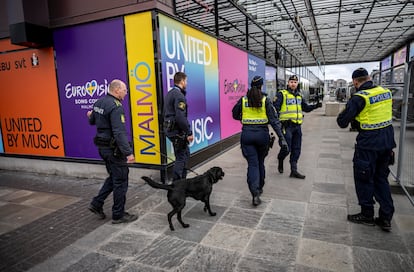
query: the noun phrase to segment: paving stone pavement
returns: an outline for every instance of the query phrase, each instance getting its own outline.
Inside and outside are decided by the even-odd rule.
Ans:
[[[127,196],[127,208],[129,212],[139,214],[139,219],[133,223],[114,225],[108,220],[99,220],[86,209],[91,197],[98,191],[102,181],[97,180],[22,174],[4,171],[0,173],[0,210],[7,206],[9,210],[18,205],[37,206],[48,210],[32,221],[14,228],[6,226],[0,236],[0,271],[29,271],[33,272],[54,271],[143,271],[147,272],[170,271],[184,272],[201,271],[292,271],[305,272],[344,271],[414,271],[414,208],[405,196],[397,193],[393,194],[396,210],[390,233],[383,232],[379,228],[349,223],[346,219],[346,214],[360,211],[355,194],[352,173],[353,146],[356,133],[336,127],[335,117],[327,117],[320,109],[306,115],[303,126],[303,146],[298,168],[307,176],[305,180],[289,178],[289,171],[279,175],[276,164],[277,147],[273,148],[266,160],[266,182],[261,205],[257,207],[252,206],[246,180],[247,165],[241,154],[240,146],[235,146],[192,170],[200,174],[213,166],[221,166],[225,172],[224,179],[215,184],[211,198],[212,210],[218,214],[213,217],[204,212],[202,203],[188,198],[182,219],[191,226],[185,229],[173,218],[175,231],[169,230],[166,214],[171,210],[165,191],[154,189],[143,183],[138,177],[134,177]],[[27,202],[22,197],[26,191],[47,193],[67,197],[64,207],[37,205],[48,201]],[[110,215],[110,200],[105,206],[105,212]],[[0,212],[0,224],[4,221],[4,212]],[[288,161],[285,161],[285,169],[289,168]]]

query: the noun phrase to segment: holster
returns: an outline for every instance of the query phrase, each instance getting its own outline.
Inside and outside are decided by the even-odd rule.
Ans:
[[[114,137],[110,138],[110,139],[98,137],[94,137],[94,144],[99,148],[103,148],[107,147],[112,149],[113,151],[113,155],[116,157],[121,157],[123,156],[121,151],[119,147],[116,143],[116,141]]]
[[[169,119],[171,120],[165,120],[164,119],[163,126],[166,132],[170,132],[174,130],[175,128],[175,120],[173,119]]]
[[[269,145],[269,149],[271,149],[273,147],[275,140],[276,137],[272,134],[274,133],[271,133],[270,138]]]
[[[178,149],[183,149],[187,147],[188,143],[186,135],[177,135],[173,137],[172,136],[172,140],[171,138],[174,147]]]

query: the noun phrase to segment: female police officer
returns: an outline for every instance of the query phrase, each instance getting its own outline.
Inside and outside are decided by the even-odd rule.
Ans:
[[[278,136],[280,146],[286,150],[288,147],[281,130],[281,126],[274,108],[270,100],[262,92],[263,78],[260,76],[255,76],[251,83],[251,87],[246,96],[240,98],[232,110],[233,118],[242,122],[241,145],[243,155],[247,161],[248,165],[247,174],[247,182],[253,198],[252,202],[254,206],[260,205],[261,201],[259,197],[263,190],[265,175],[264,159],[268,155],[270,139],[268,126],[269,122]]]

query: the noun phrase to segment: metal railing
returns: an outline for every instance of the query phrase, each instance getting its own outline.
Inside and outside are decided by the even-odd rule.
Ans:
[[[403,190],[414,207],[414,200],[409,191],[414,189],[414,121],[412,118],[411,114],[414,110],[414,100],[413,96],[414,90],[414,61],[405,64],[404,86],[401,100],[398,100],[398,104],[394,100],[393,111],[395,119],[394,122],[394,126],[396,133],[396,137],[398,141],[397,156],[396,164],[391,169],[391,173]]]

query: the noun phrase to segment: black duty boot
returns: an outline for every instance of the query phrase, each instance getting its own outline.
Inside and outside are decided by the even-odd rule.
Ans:
[[[291,171],[290,176],[290,178],[292,178],[305,179],[306,176],[301,174],[296,170],[295,171]]]
[[[257,195],[253,197],[252,204],[255,206],[257,206],[261,204],[261,200],[259,196],[260,195]]]
[[[374,219],[376,225],[380,227],[383,231],[390,232],[392,227],[391,226],[391,222],[389,220],[378,217],[376,217],[375,220]]]
[[[278,169],[279,173],[283,173],[284,172],[283,165],[283,160],[279,159],[278,162]]]
[[[359,224],[369,225],[370,226],[374,226],[374,218],[372,217],[365,216],[364,214],[360,213],[356,214],[350,215],[347,216],[348,221]]]
[[[134,221],[138,219],[138,215],[130,214],[128,212],[124,212],[124,214],[122,218],[118,219],[114,219],[112,220],[112,224],[129,223]]]
[[[91,212],[97,215],[99,219],[105,219],[106,217],[105,213],[104,213],[102,208],[97,208],[91,204],[90,204],[88,208]]]

